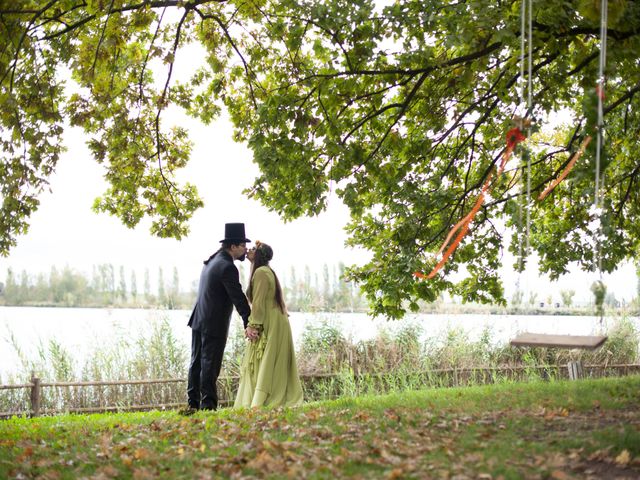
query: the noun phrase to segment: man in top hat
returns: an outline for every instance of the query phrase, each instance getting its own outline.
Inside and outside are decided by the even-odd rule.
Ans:
[[[226,223],[225,228],[225,238],[221,241],[221,248],[206,260],[201,273],[196,303],[188,323],[192,330],[192,343],[187,392],[189,411],[197,409],[215,410],[218,406],[218,400],[216,384],[220,371],[234,305],[242,319],[246,330],[250,313],[250,308],[240,283],[238,270],[234,264],[235,260],[243,261],[247,252],[246,243],[251,241],[245,237],[245,227],[243,223]]]

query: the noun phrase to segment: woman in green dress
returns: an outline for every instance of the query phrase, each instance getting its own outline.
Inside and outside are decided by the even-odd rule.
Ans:
[[[251,313],[246,331],[248,342],[241,367],[239,388],[234,407],[285,406],[301,405],[303,398],[302,388],[298,374],[292,335],[281,287],[275,272],[270,268],[269,263],[273,256],[273,250],[269,245],[256,241],[255,247],[248,251],[247,257],[252,264],[250,280],[247,296],[251,304]]]

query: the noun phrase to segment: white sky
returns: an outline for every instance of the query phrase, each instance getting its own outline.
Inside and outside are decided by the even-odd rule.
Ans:
[[[302,275],[305,265],[320,273],[325,263],[332,268],[340,262],[347,264],[364,263],[369,256],[366,252],[346,248],[343,228],[349,220],[348,210],[334,193],[329,197],[327,211],[314,218],[305,218],[285,223],[274,213],[242,194],[243,189],[251,186],[259,171],[247,146],[232,141],[232,126],[225,117],[207,126],[183,114],[175,107],[162,114],[163,128],[179,125],[189,130],[193,147],[190,164],[177,174],[180,181],[195,184],[206,206],[197,211],[190,222],[190,235],[181,241],[153,237],[149,232],[150,222],[144,220],[133,230],[124,227],[117,218],[104,214],[95,214],[91,209],[94,199],[106,190],[107,185],[102,176],[105,170],[93,160],[86,145],[83,130],[69,127],[63,136],[67,151],[63,153],[50,183],[51,192],[40,195],[41,207],[31,218],[29,234],[21,236],[7,259],[0,256],[0,281],[4,281],[8,267],[18,274],[24,269],[30,274],[50,272],[51,266],[72,268],[90,274],[93,265],[109,263],[114,265],[118,279],[120,265],[125,266],[125,280],[129,282],[131,269],[136,269],[138,288],[142,287],[144,269],[148,268],[153,284],[158,268],[162,266],[165,281],[170,281],[174,265],[178,268],[182,287],[188,288],[198,280],[203,260],[219,247],[219,240],[224,237],[224,224],[228,222],[245,222],[247,238],[268,242],[274,249],[273,267],[283,276],[288,275],[292,265]],[[192,44],[182,50],[176,58],[172,81],[187,81],[205,57],[201,46]],[[166,79],[166,65],[155,66],[157,88],[162,88]],[[61,71],[71,92],[76,88],[67,71]]]
[[[315,218],[307,218],[285,223],[274,213],[242,194],[242,190],[250,186],[258,171],[251,159],[251,153],[245,146],[231,141],[232,129],[228,122],[221,120],[208,126],[190,121],[191,139],[194,143],[191,163],[180,174],[181,179],[195,184],[206,206],[196,212],[190,223],[190,235],[181,241],[155,238],[149,233],[147,221],[132,230],[123,226],[117,218],[104,214],[96,214],[90,209],[94,199],[106,189],[106,182],[102,179],[103,168],[92,159],[84,143],[82,130],[73,129],[64,136],[68,151],[63,154],[50,185],[52,192],[41,194],[41,208],[31,217],[29,234],[21,236],[8,258],[0,258],[0,281],[4,280],[7,267],[18,273],[25,269],[28,273],[49,272],[52,265],[59,267],[67,266],[90,274],[92,265],[111,262],[118,271],[120,265],[124,266],[128,282],[131,268],[141,272],[147,267],[154,278],[159,266],[163,267],[164,279],[169,281],[174,266],[178,268],[182,284],[186,287],[197,279],[204,259],[219,247],[219,240],[224,237],[224,223],[229,222],[245,222],[247,238],[267,242],[275,249],[273,267],[287,274],[294,263],[302,274],[305,264],[320,272],[325,263],[332,267],[342,261],[347,264],[366,260],[366,253],[344,248],[345,235],[342,229],[348,220],[348,211],[334,194],[329,200],[328,211]],[[142,277],[138,276],[138,286],[142,286]]]

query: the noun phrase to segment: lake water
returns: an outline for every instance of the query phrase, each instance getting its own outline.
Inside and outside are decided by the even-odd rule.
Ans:
[[[21,355],[25,357],[36,355],[53,340],[72,354],[77,361],[86,358],[95,349],[124,338],[134,343],[136,339],[149,334],[154,324],[166,320],[178,341],[183,344],[186,351],[190,350],[191,330],[186,326],[190,311],[184,310],[166,310],[63,308],[0,307],[0,383],[9,375],[17,373]],[[419,314],[409,315],[401,321],[372,320],[365,313],[306,313],[292,312],[290,318],[294,339],[298,345],[305,330],[326,322],[340,329],[346,337],[354,342],[373,338],[383,329],[393,332],[408,326],[417,326],[421,329],[423,339],[436,341],[452,329],[459,329],[465,332],[471,340],[477,339],[485,329],[490,329],[492,341],[496,344],[505,343],[519,332],[528,331],[543,333],[586,335],[596,334],[602,331],[599,316],[544,316],[473,314]],[[605,331],[618,319],[606,317],[603,327]],[[640,329],[640,319],[632,317],[637,329]],[[239,318],[235,316],[231,323],[240,324]]]

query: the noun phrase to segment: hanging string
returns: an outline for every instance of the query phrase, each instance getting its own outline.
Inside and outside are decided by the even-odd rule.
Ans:
[[[528,77],[527,86],[528,90],[527,107],[527,114],[532,115],[532,47],[532,0],[528,0]],[[531,207],[531,157],[530,153],[527,153],[527,194],[526,199],[527,203],[526,216],[526,248],[525,253],[529,256],[530,246],[530,233],[531,217],[530,213]],[[527,130],[527,137],[530,137],[531,132],[530,125]]]
[[[594,209],[595,214],[599,216],[599,211],[602,202],[600,191],[600,157],[601,153],[603,124],[604,74],[606,59],[607,25],[608,21],[608,13],[607,0],[601,0],[600,50],[599,61],[599,76],[597,81],[596,90],[598,100],[597,115],[596,158],[595,178]],[[592,139],[591,135],[587,135],[582,142],[577,152],[573,154],[565,168],[556,180],[555,180],[539,195],[538,200],[541,201],[566,177],[574,166],[576,162],[583,154]],[[601,277],[601,258],[599,250],[599,241],[596,239],[594,256],[596,257],[599,271]],[[600,234],[600,226],[595,236],[598,238]]]
[[[525,68],[524,55],[525,57],[525,27],[526,5],[526,0],[521,0],[521,14],[520,45],[521,49],[520,56],[520,75],[518,81],[520,85],[520,98],[519,105],[524,105],[524,92],[525,88],[524,84]],[[523,238],[520,234],[518,241],[519,271],[522,271],[524,259],[523,244]],[[518,204],[518,220],[520,228],[522,230],[523,218],[523,203],[521,200]],[[520,278],[518,276],[517,287],[519,289]],[[526,117],[526,111],[521,117]]]
[[[532,93],[533,89],[532,84],[532,0],[522,0],[521,5],[521,32],[520,75],[520,105],[525,105],[525,89],[527,92],[526,109],[522,117],[524,119],[532,114]],[[526,211],[526,222],[524,235],[526,242],[524,253],[522,245],[523,241],[521,235],[519,241],[520,270],[522,270],[524,256],[529,254],[530,246],[530,235],[531,217],[530,213],[531,199],[531,156],[527,154],[526,171],[526,182],[523,191],[526,187],[525,205]],[[523,202],[519,203],[519,222],[521,229],[523,222]],[[526,137],[530,137],[531,131],[530,127],[531,123],[529,120],[526,125],[527,129],[527,133]],[[525,71],[525,35],[528,52],[526,61],[527,67]],[[527,78],[526,87],[524,80],[526,70]]]
[[[598,269],[600,277],[602,279],[602,264],[600,248],[600,238],[602,231],[601,218],[602,198],[600,172],[600,166],[604,124],[603,105],[605,82],[606,49],[607,39],[608,0],[601,0],[601,17],[600,40],[599,74],[597,88],[597,107],[596,148],[595,182],[594,203],[594,209],[599,218],[595,244]]]
[[[600,326],[603,327],[604,310],[603,305],[606,288],[602,279],[602,259],[601,250],[603,197],[600,173],[601,154],[604,138],[604,117],[603,110],[605,82],[606,51],[607,37],[608,9],[608,0],[601,0],[600,50],[599,65],[599,74],[596,87],[597,97],[596,153],[595,160],[595,181],[594,202],[593,211],[597,221],[595,236],[594,254],[596,258],[599,278],[592,286],[595,297],[597,310],[600,315]]]
[[[531,114],[532,96],[532,6],[532,0],[521,0],[520,59],[520,75],[518,83],[520,84],[520,93],[519,106],[525,105],[525,90],[527,90],[527,107],[521,117],[525,119]],[[520,234],[518,238],[518,254],[519,274],[516,281],[516,291],[520,293],[520,285],[521,273],[524,268],[524,259],[530,249],[530,221],[531,171],[530,156],[527,154],[526,175],[526,184],[523,180],[523,185],[521,191],[521,199],[518,203],[518,223],[520,230]],[[528,48],[527,62],[528,64],[526,87],[525,84],[525,35]],[[526,206],[526,223],[523,234],[523,228],[524,218],[523,205]],[[527,137],[530,137],[530,122],[527,122]],[[523,236],[526,240],[526,245],[523,250]],[[526,187],[526,195],[525,200],[522,200],[524,193]],[[528,285],[525,285],[525,289],[528,289]],[[523,168],[523,179],[525,173]]]

